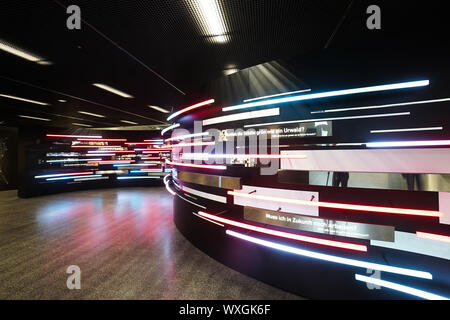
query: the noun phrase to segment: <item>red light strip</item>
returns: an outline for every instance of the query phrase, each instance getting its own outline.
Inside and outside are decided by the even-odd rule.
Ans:
[[[204,101],[190,106],[182,109],[170,115],[167,119],[167,121],[168,121],[181,114],[197,108],[211,104],[215,102],[215,100],[214,99],[211,99]]]
[[[406,215],[424,216],[431,217],[441,217],[441,212],[437,211],[427,210],[411,209],[388,207],[361,205],[347,204],[326,202],[301,200],[276,197],[266,196],[251,194],[242,193],[240,192],[228,191],[228,194],[234,196],[247,198],[261,200],[273,201],[303,205],[312,206],[325,207],[330,208],[351,210],[364,211],[369,211],[381,213],[399,214]]]
[[[103,160],[101,161],[88,161],[88,163],[93,163],[106,164],[110,164],[129,163],[136,162],[133,160]]]
[[[146,151],[164,151],[168,152],[172,150],[168,148],[160,148],[162,149],[156,148],[152,148],[150,149],[146,149]]]
[[[122,146],[114,145],[107,146],[103,145],[73,145],[70,147],[75,148],[98,148],[102,149],[111,148],[111,149],[118,148],[122,148]],[[116,152],[115,150],[114,152]]]
[[[155,143],[147,142],[127,142],[124,144],[129,145],[151,145]]]
[[[102,136],[93,136],[75,135],[69,135],[51,134],[46,134],[47,137],[51,137],[68,138],[102,138]]]
[[[226,170],[226,166],[218,165],[205,165],[193,164],[183,163],[173,162],[166,160],[166,163],[170,165],[177,166],[188,167],[204,169],[205,169]]]
[[[163,139],[151,139],[147,140],[144,140],[144,142],[162,142],[165,140]]]
[[[450,243],[450,236],[447,236],[422,232],[417,231],[416,234],[417,237],[433,240],[445,242]]]
[[[367,252],[367,246],[337,241],[324,239],[284,232],[266,228],[256,226],[220,217],[207,213],[200,211],[198,213],[199,215],[221,223],[253,231],[284,238],[305,242],[347,249],[365,252]]]
[[[116,142],[127,141],[127,139],[107,139],[93,138],[89,139],[83,138],[79,138],[76,140],[81,141],[90,141],[97,142],[95,141],[102,142],[109,142],[107,141]]]

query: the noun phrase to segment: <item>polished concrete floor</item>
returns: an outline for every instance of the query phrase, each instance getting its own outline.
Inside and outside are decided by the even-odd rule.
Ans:
[[[0,299],[300,299],[298,297],[255,280],[224,266],[203,253],[188,242],[177,230],[172,221],[172,197],[162,188],[123,188],[75,192],[27,199],[18,199],[15,191],[0,191]],[[66,271],[69,265],[78,265],[81,270],[81,290],[68,290],[66,283],[68,275]]]

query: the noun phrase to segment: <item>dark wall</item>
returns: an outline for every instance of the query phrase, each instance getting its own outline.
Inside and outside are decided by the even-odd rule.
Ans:
[[[16,128],[4,127],[0,127],[0,190],[5,190],[16,189],[18,185],[18,177],[17,154],[17,146],[18,134]]]

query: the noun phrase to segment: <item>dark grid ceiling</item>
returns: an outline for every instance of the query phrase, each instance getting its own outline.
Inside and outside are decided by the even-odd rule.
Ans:
[[[99,127],[116,127],[125,125],[121,120],[132,121],[141,126],[150,126],[155,129],[165,125],[166,115],[147,106],[154,105],[170,110],[183,107],[185,96],[215,78],[222,76],[225,68],[241,69],[275,59],[286,58],[320,50],[337,43],[349,44],[364,37],[365,1],[337,0],[328,1],[310,0],[218,0],[226,29],[227,43],[215,43],[203,34],[195,15],[194,0],[131,0],[85,1],[46,0],[34,1],[2,0],[0,6],[0,39],[51,61],[52,65],[40,65],[0,51],[0,93],[46,102],[49,106],[42,106],[0,97],[0,124],[12,126],[47,125],[59,127],[74,127],[73,122]],[[66,6],[76,4],[81,8],[82,30],[67,30],[66,25]],[[92,86],[92,83],[103,83],[132,95],[132,99],[124,98]],[[18,114],[52,119],[48,122],[18,118]],[[99,118],[78,113],[84,111],[106,116]],[[345,35],[339,32],[340,28],[346,29]],[[62,104],[58,99],[68,100]]]

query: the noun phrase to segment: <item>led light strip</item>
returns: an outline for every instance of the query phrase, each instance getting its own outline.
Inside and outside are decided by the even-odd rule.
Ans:
[[[149,173],[147,172],[156,173],[166,173],[171,171],[161,171],[161,169],[141,169],[139,170],[131,170],[130,173]]]
[[[275,125],[283,124],[298,123],[312,122],[321,121],[344,120],[362,119],[369,118],[389,117],[394,116],[403,116],[410,115],[410,112],[401,112],[397,113],[377,114],[370,115],[354,116],[339,117],[327,118],[309,119],[301,120],[283,121],[279,122],[264,123],[248,125],[244,125],[245,128],[252,127]]]
[[[47,137],[51,137],[66,138],[102,138],[102,136],[96,136],[78,135],[69,135],[51,134],[46,134]]]
[[[158,179],[161,177],[157,176],[121,176],[117,177],[117,179],[122,180],[139,179]]]
[[[396,147],[403,147],[430,146],[443,146],[450,145],[450,140],[431,140],[427,141],[394,141],[374,142],[366,143],[366,146],[370,148]]]
[[[212,220],[206,218],[194,212],[191,213],[198,217],[202,219],[212,223],[218,225],[222,227],[224,227],[224,225]]]
[[[417,237],[422,238],[438,241],[440,241],[450,243],[450,236],[447,236],[422,232],[417,231],[416,234]]]
[[[182,159],[191,160],[206,160],[212,158],[225,158],[229,159],[240,158],[246,159],[249,158],[256,159],[254,158],[267,159],[304,159],[308,158],[304,155],[286,155],[264,154],[218,154],[196,153],[183,153],[181,156]]]
[[[2,40],[0,40],[0,49],[24,59],[29,61],[38,63],[39,61],[43,61],[44,59],[40,57],[20,49],[11,44],[7,43]]]
[[[267,196],[263,196],[232,191],[228,191],[227,193],[234,196],[252,199],[281,202],[302,205],[311,206],[315,206],[329,208],[350,210],[363,211],[368,211],[380,213],[385,213],[407,215],[423,216],[432,217],[440,217],[442,212],[430,210],[409,209],[389,207],[347,204],[327,202],[317,201],[310,201],[284,198]]]
[[[93,158],[91,159],[66,159],[50,160],[46,160],[47,163],[53,163],[70,162],[79,162],[88,161],[103,160],[100,158]]]
[[[75,148],[91,148],[108,149],[113,149],[122,148],[122,146],[116,145],[82,145],[73,145],[70,147]]]
[[[443,127],[425,127],[423,128],[412,128],[394,129],[390,129],[374,130],[370,130],[370,133],[381,133],[400,132],[406,132],[423,131],[443,130]]]
[[[214,103],[215,101],[214,99],[211,99],[204,101],[190,106],[182,109],[170,115],[167,119],[167,121],[168,121],[181,114],[189,111],[195,109]]]
[[[84,178],[74,179],[75,182],[84,181],[99,180],[106,180],[110,178],[106,176],[107,177],[103,177],[89,178]]]
[[[299,93],[308,92],[312,90],[310,89],[306,89],[302,90],[294,91],[282,93],[270,95],[254,98],[243,100],[243,102],[246,102],[259,100],[267,98],[271,98],[279,96],[295,94],[295,93]]]
[[[226,170],[227,167],[223,165],[204,165],[196,164],[182,163],[174,162],[166,160],[166,164],[176,166],[189,167],[194,168],[207,169],[222,170]]]
[[[95,172],[89,171],[91,172],[80,172],[70,173],[52,174],[46,175],[34,176],[34,178],[47,178],[56,177],[69,176],[86,175],[90,175],[94,173]]]
[[[311,114],[318,113],[340,112],[349,111],[359,110],[374,109],[392,107],[409,105],[424,104],[431,103],[435,103],[447,101],[450,101],[450,98],[441,98],[443,99],[426,100],[418,101],[414,101],[401,103],[397,103],[381,105],[368,106],[356,107],[343,108],[335,109],[330,109],[314,111],[311,111]]]
[[[201,191],[184,186],[181,186],[182,191],[210,200],[223,203],[227,203],[227,201],[226,197],[213,194]]]
[[[115,94],[125,98],[132,98],[134,97],[126,93],[116,89],[104,84],[98,83],[91,84],[106,91],[108,91]]]
[[[163,134],[170,130],[174,129],[180,126],[180,124],[178,123],[176,123],[166,128],[161,131],[161,135],[165,135]]]
[[[84,141],[101,142],[116,142],[127,141],[127,139],[111,139],[93,138],[79,138],[76,140],[80,141]]]
[[[162,141],[160,142],[152,142],[154,143],[150,142],[127,142],[124,144],[129,145],[149,145],[158,144],[162,143]]]
[[[162,142],[165,140],[163,139],[147,139],[149,140],[144,140],[144,142]]]
[[[317,93],[300,95],[292,96],[293,97],[278,98],[248,103],[232,106],[222,108],[223,111],[228,111],[240,109],[257,107],[262,106],[285,103],[302,101],[328,97],[333,97],[353,94],[374,92],[398,89],[420,87],[429,85],[429,80],[422,80],[418,81],[415,81],[384,85],[373,86],[349,89]]]
[[[198,214],[209,219],[223,223],[229,225],[253,231],[270,235],[294,240],[316,244],[358,251],[367,252],[367,246],[344,242],[324,239],[291,233],[279,231],[272,229],[261,227],[224,218],[213,215],[205,212],[199,211]]]
[[[272,116],[279,116],[279,108],[272,108],[270,109],[261,110],[255,111],[251,111],[234,114],[230,115],[217,117],[206,119],[202,121],[203,126],[221,123],[236,121],[251,119]]]
[[[136,160],[104,160],[100,161],[88,161],[88,163],[92,163],[107,164],[114,164],[127,163],[131,163],[135,161]]]
[[[177,136],[165,139],[165,142],[169,142],[175,140],[184,140],[190,138],[203,136],[207,136],[210,134],[207,132],[203,132],[201,133],[196,133],[192,134],[182,135]]]
[[[44,121],[51,121],[51,119],[37,117],[24,115],[18,115],[18,117],[29,119]]]
[[[372,284],[402,292],[429,300],[449,300],[448,298],[434,294],[421,290],[406,286],[388,281],[383,280],[365,276],[357,274],[355,274],[355,279],[359,281],[363,281],[363,282]]]
[[[29,99],[27,99],[19,97],[9,95],[1,94],[0,93],[0,97],[2,97],[17,100],[25,102],[27,102],[40,105],[49,105],[49,103],[46,103]]]
[[[142,166],[155,166],[158,164],[154,163],[152,164],[116,164],[112,166],[117,167],[125,167]]]
[[[203,209],[206,209],[206,207],[193,202],[185,198],[178,194],[177,195],[177,196],[185,201],[186,201]]]
[[[216,145],[215,144],[215,142],[196,142],[192,143],[179,143],[175,145],[172,145],[172,148],[183,147],[200,146]]]
[[[226,230],[226,234],[244,240],[267,247],[294,254],[308,257],[320,260],[326,261],[368,269],[378,270],[398,274],[422,278],[431,280],[433,277],[431,273],[427,272],[410,269],[379,264],[335,256],[316,252],[302,249],[273,242],[242,234],[231,230]]]
[[[114,155],[116,153],[134,153],[134,151],[132,150],[112,150],[111,153],[111,155]],[[95,153],[93,154],[100,153],[104,153],[109,151],[101,150],[90,150],[86,152],[91,153]]]
[[[47,178],[46,181],[63,180],[69,179],[84,178],[90,178],[101,177],[101,175],[80,175],[76,176],[69,176],[61,177],[51,178]]]
[[[165,185],[166,190],[172,195],[175,196],[176,194],[177,193],[170,188],[168,179],[170,176],[170,174],[169,174],[165,176],[164,175],[163,182]]]

